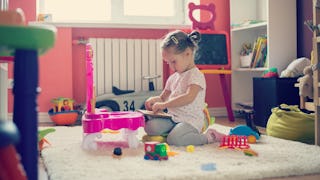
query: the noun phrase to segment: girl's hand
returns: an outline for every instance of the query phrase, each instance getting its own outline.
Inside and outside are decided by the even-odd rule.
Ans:
[[[152,105],[151,101],[147,101],[150,99],[146,100],[145,105],[146,110],[147,110],[151,111],[152,109]]]
[[[159,97],[151,97],[149,98],[145,101],[145,106],[146,110],[150,110],[151,111],[152,110],[152,106],[155,105],[153,104],[162,100],[159,100]]]
[[[156,102],[154,105],[153,103],[152,110],[154,113],[157,113],[164,110],[166,107],[164,102]]]

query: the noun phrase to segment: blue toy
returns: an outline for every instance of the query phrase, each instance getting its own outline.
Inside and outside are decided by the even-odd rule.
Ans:
[[[231,129],[230,130],[229,135],[240,135],[247,136],[248,142],[251,143],[255,143],[260,137],[259,133],[258,133],[248,126],[246,125],[239,125]]]

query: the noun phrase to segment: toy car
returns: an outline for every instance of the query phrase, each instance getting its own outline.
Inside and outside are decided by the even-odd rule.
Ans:
[[[128,91],[124,93],[121,93],[121,95],[114,95],[117,93],[107,94],[96,97],[96,108],[103,108],[108,110],[109,111],[134,111],[138,109],[145,109],[144,107],[144,103],[148,97],[159,95],[162,91],[148,91],[138,92]]]

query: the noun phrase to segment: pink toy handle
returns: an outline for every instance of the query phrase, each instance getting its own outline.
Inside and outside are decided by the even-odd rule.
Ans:
[[[90,113],[91,113],[95,110],[91,107],[96,107],[92,105],[92,101],[94,98],[94,90],[93,85],[94,87],[93,80],[93,64],[92,60],[93,56],[93,51],[92,47],[90,43],[87,43],[86,46],[86,63],[87,81],[87,104],[86,102],[87,108],[87,112]]]

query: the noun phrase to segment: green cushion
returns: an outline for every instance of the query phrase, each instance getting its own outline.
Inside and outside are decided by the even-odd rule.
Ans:
[[[54,46],[56,35],[56,31],[57,31],[55,27],[51,25],[44,25],[40,25],[26,26],[18,26],[0,25],[0,56],[14,56],[15,49],[38,50],[39,55],[45,53],[46,51]]]
[[[314,143],[315,130],[314,125],[314,114],[308,114],[303,112],[296,106],[290,106],[283,104],[280,106],[284,108],[281,109],[278,107],[273,108],[271,116],[270,116],[267,124],[266,131],[267,135],[268,135],[284,139],[298,141],[311,144]]]

